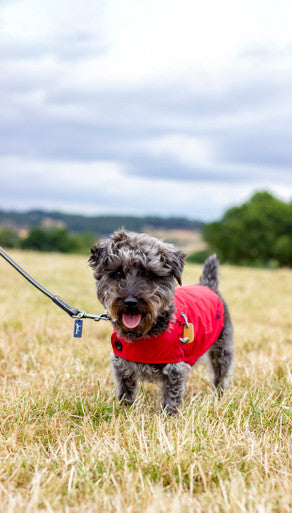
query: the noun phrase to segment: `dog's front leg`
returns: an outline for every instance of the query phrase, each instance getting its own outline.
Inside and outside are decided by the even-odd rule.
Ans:
[[[130,405],[134,402],[136,394],[137,388],[137,379],[135,371],[132,367],[132,363],[125,360],[114,354],[112,354],[111,361],[112,370],[113,374],[116,384],[117,397],[120,402]]]
[[[163,401],[163,409],[166,413],[174,415],[178,413],[178,410],[182,403],[185,393],[186,387],[186,383],[191,367],[183,361],[178,363],[174,363],[166,364],[162,371],[163,375],[162,397]]]

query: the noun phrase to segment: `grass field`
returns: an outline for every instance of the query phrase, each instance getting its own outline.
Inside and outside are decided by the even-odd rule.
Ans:
[[[291,444],[292,412],[291,385],[292,341],[291,337],[292,285],[292,272],[288,270],[258,270],[223,266],[221,270],[221,289],[229,304],[235,326],[236,366],[231,386],[219,402],[214,396],[204,366],[197,367],[191,375],[184,404],[179,418],[165,418],[159,412],[159,403],[155,386],[144,385],[134,406],[129,409],[121,408],[116,400],[109,365],[111,326],[105,322],[85,321],[83,339],[73,339],[73,320],[32,287],[1,259],[0,264],[1,289],[0,383],[1,387],[0,450],[0,513],[48,512],[87,513],[92,512],[159,513],[163,512],[228,513],[248,513],[292,512]],[[101,312],[103,308],[96,303],[94,283],[85,257],[13,252],[12,256],[39,281],[73,305],[92,313]],[[199,266],[187,265],[184,275],[184,284],[197,282],[201,270]]]

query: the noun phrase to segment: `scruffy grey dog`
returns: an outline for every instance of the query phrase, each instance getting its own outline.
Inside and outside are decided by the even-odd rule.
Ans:
[[[139,338],[160,334],[168,329],[172,321],[175,309],[174,305],[175,279],[181,286],[181,278],[186,255],[172,246],[148,235],[128,232],[121,229],[112,234],[107,240],[99,242],[91,248],[90,266],[93,268],[98,298],[110,316],[118,336],[132,343],[139,343]],[[113,374],[116,381],[117,395],[119,400],[131,405],[135,399],[138,378],[162,384],[162,407],[167,413],[176,414],[182,402],[191,366],[187,363],[181,361],[177,363],[139,363],[121,358],[116,354],[112,354],[111,361]],[[224,306],[224,326],[218,338],[207,352],[208,360],[213,377],[213,383],[218,391],[223,391],[228,384],[228,379],[231,374],[233,362],[233,329],[227,305],[221,297]],[[217,258],[215,254],[205,261],[202,275],[199,284],[209,288],[219,295],[218,288],[219,275]]]

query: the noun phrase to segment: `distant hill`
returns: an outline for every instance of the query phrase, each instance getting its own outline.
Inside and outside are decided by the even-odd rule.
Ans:
[[[33,210],[25,212],[8,211],[0,210],[0,227],[8,227],[19,230],[29,230],[34,227],[39,226],[45,226],[49,227],[60,226],[66,227],[70,232],[75,233],[91,232],[98,236],[102,236],[107,235],[116,229],[122,226],[126,229],[140,232],[148,228],[157,230],[161,229],[166,230],[201,230],[205,224],[201,221],[195,220],[190,220],[185,218],[173,217],[166,218],[151,216],[140,217],[128,216],[85,216],[73,214],[66,214],[58,212],[51,212],[39,210]]]

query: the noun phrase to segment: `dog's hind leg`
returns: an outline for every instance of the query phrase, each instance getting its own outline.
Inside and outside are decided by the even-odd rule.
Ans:
[[[224,307],[224,315],[225,319],[222,331],[218,339],[210,348],[207,353],[209,365],[213,378],[213,383],[218,392],[219,397],[228,386],[229,378],[231,375],[233,370],[234,356],[233,331],[233,327],[228,308],[224,300],[222,299]]]
[[[163,376],[162,396],[163,402],[163,409],[166,413],[171,414],[176,414],[183,400],[185,393],[186,387],[186,383],[191,367],[183,361],[178,363],[174,363],[166,364],[162,370]]]
[[[229,379],[232,373],[233,367],[233,352],[225,348],[219,338],[213,345],[211,349],[208,353],[209,363],[210,368],[213,375],[213,383],[218,392],[219,395],[228,387]]]
[[[113,354],[111,358],[111,362],[112,370],[115,380],[116,384],[117,397],[120,402],[130,405],[134,402],[137,390],[137,378],[135,372],[129,368],[124,360]]]
[[[233,329],[227,308],[225,311],[225,323],[220,336],[207,352],[209,366],[213,376],[213,383],[218,392],[219,396],[228,386],[228,382],[233,370],[234,356],[233,333]]]

